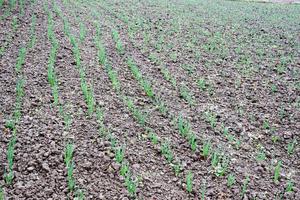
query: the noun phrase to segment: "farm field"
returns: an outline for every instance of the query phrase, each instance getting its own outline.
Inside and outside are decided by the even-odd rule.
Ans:
[[[128,199],[175,200],[197,199],[210,200],[238,199],[295,200],[300,198],[300,5],[286,2],[276,3],[263,3],[244,1],[164,0],[18,0],[0,0],[0,200],[13,199],[93,199],[124,200]]]

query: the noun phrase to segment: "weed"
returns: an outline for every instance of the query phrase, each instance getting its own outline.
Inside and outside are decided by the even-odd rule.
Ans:
[[[186,177],[186,188],[189,193],[191,193],[193,188],[193,176],[192,172],[189,171]]]
[[[280,173],[282,164],[282,161],[278,161],[276,167],[275,165],[274,174],[274,182],[278,182],[280,177]]]

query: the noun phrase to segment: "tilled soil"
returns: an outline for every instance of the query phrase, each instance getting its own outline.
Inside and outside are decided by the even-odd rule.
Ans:
[[[18,20],[18,28],[0,60],[0,176],[3,177],[7,164],[7,145],[13,133],[4,125],[13,113],[15,98],[16,74],[15,67],[19,49],[30,41],[30,25],[33,13],[37,18],[35,45],[27,50],[25,62],[21,69],[25,81],[21,120],[17,126],[17,142],[15,148],[14,173],[13,183],[8,186],[1,177],[0,183],[3,187],[5,199],[74,199],[76,194],[68,191],[67,182],[67,172],[64,160],[64,149],[67,141],[73,141],[75,150],[74,155],[74,176],[77,187],[83,190],[86,199],[201,199],[201,194],[205,193],[205,199],[241,199],[241,192],[246,176],[250,178],[243,199],[274,199],[276,195],[285,190],[287,182],[290,178],[294,182],[293,192],[283,194],[283,199],[300,199],[300,178],[299,161],[300,153],[298,145],[291,156],[287,154],[287,145],[293,139],[299,140],[300,121],[299,108],[292,107],[299,97],[299,90],[288,86],[294,81],[290,74],[279,77],[261,63],[261,73],[251,78],[242,77],[233,65],[236,55],[221,61],[206,52],[202,52],[203,60],[192,62],[189,52],[179,44],[174,49],[180,55],[177,61],[170,61],[168,52],[161,51],[158,56],[164,60],[169,70],[179,83],[185,83],[193,94],[194,104],[190,105],[181,97],[179,87],[175,87],[162,76],[160,65],[150,60],[148,54],[156,50],[150,46],[146,52],[138,45],[143,43],[142,37],[133,42],[128,35],[128,23],[115,14],[114,10],[108,10],[104,5],[110,2],[93,2],[84,4],[72,2],[56,1],[37,1],[33,4],[26,2],[24,16],[19,16],[17,11],[13,11],[11,15],[0,21],[1,29],[0,40],[3,45],[11,28],[11,21],[15,15]],[[139,182],[135,198],[130,196],[124,185],[125,180],[119,173],[121,165],[116,163],[114,153],[107,138],[99,136],[97,120],[87,115],[87,108],[81,89],[80,75],[75,60],[71,42],[64,31],[64,21],[55,12],[55,6],[59,7],[71,26],[70,32],[79,40],[81,21],[86,29],[86,37],[79,44],[81,59],[88,84],[92,85],[96,105],[103,108],[105,115],[104,122],[110,131],[125,148],[125,158],[129,163],[133,175]],[[98,63],[96,45],[95,47],[96,23],[101,27],[101,38],[106,50],[107,58],[118,75],[122,93],[132,98],[136,106],[147,113],[147,126],[154,130],[159,139],[169,142],[176,158],[181,164],[183,168],[179,176],[175,176],[173,169],[163,156],[159,147],[148,140],[145,128],[138,124],[118,94],[114,91],[104,66]],[[51,45],[47,35],[47,16],[44,5],[48,5],[54,19],[54,32],[59,44],[55,66],[59,89],[59,98],[65,110],[71,117],[70,130],[65,129],[65,123],[53,102],[52,91],[47,79],[47,68]],[[227,176],[217,177],[210,161],[201,155],[201,148],[206,140],[211,140],[213,146],[220,147],[231,160],[227,171],[235,175],[236,183],[230,189],[227,185]],[[145,78],[151,82],[155,94],[168,105],[168,114],[161,114],[151,98],[147,96],[127,65],[127,59],[132,56]],[[173,116],[183,116],[189,120],[199,142],[197,151],[193,152],[186,139],[179,135]],[[239,149],[216,129],[212,128],[203,116],[207,109],[215,111],[217,115],[217,127],[221,129],[221,124],[226,124],[233,135],[241,141]],[[214,83],[214,95],[198,90],[197,76],[209,77]],[[152,7],[146,3],[137,13],[142,13],[155,23],[155,13],[160,11],[161,7]],[[121,56],[116,50],[115,43],[111,35],[113,29],[117,29],[126,52]],[[283,162],[280,181],[275,184],[273,180],[274,167],[279,159]],[[267,159],[261,162],[256,161],[257,147],[258,143],[264,147]],[[193,174],[193,190],[190,194],[186,190],[186,176],[189,171]],[[262,129],[263,120],[262,115],[268,119],[276,129],[276,133]],[[186,62],[191,62],[197,66],[195,74],[190,74],[180,66]],[[112,2],[111,6],[116,11],[129,9],[133,4]],[[268,85],[262,83],[266,80],[276,83],[278,87],[276,94],[272,94]],[[285,111],[288,116],[279,121],[278,117],[282,102],[286,103]],[[289,39],[281,43],[284,52],[296,51],[293,46],[288,49]],[[211,59],[215,59],[215,64],[213,68],[202,67]],[[270,138],[274,133],[281,139],[275,145]],[[157,21],[168,21],[169,14],[161,12],[163,17]],[[279,35],[285,33],[279,28],[273,31]],[[9,7],[5,5],[1,9],[1,14]],[[240,87],[236,85],[236,79],[240,79]],[[210,24],[203,24],[209,28],[214,29]],[[292,65],[299,66],[297,59]],[[181,32],[187,33],[189,26]],[[172,38],[166,38],[166,42],[171,42]],[[180,1],[173,1],[181,6]],[[95,10],[99,15],[92,14]],[[238,110],[241,105],[242,111]]]

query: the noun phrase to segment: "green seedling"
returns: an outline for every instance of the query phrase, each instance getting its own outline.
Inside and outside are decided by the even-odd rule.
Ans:
[[[73,191],[75,187],[75,181],[73,175],[74,167],[74,163],[73,161],[71,162],[67,165],[67,182],[69,191]]]
[[[10,140],[8,146],[7,153],[8,167],[6,171],[5,170],[4,178],[7,185],[11,185],[14,177],[13,168],[14,159],[14,155],[16,140],[15,132],[14,130],[14,134]]]
[[[189,138],[189,143],[193,152],[195,152],[197,148],[197,144],[196,135],[194,133],[190,133]]]
[[[156,99],[155,104],[158,108],[159,112],[163,115],[166,115],[168,111],[167,104],[166,106],[165,102],[159,99]]]
[[[11,130],[13,130],[15,128],[16,124],[15,125],[15,120],[11,119],[10,119],[6,121],[5,126],[7,128]]]
[[[145,92],[148,97],[153,98],[154,96],[154,94],[151,83],[148,81],[147,80],[143,80],[141,83],[142,86]]]
[[[31,38],[29,44],[29,48],[33,48],[34,44],[35,46],[36,38],[35,32],[36,20],[36,16],[34,13],[32,17],[31,27],[30,34],[31,34]]]
[[[105,49],[102,43],[103,42],[97,41],[96,42],[96,46],[98,50],[98,60],[100,64],[105,65],[106,63],[106,54]]]
[[[297,144],[297,140],[295,138],[293,141],[288,144],[287,151],[289,155],[293,154],[294,151]]]
[[[263,124],[263,129],[268,130],[270,129],[270,124],[268,120],[264,119]]]
[[[180,87],[179,94],[180,92],[180,97],[182,97],[189,105],[193,105],[194,104],[194,100],[193,95],[192,93],[186,85],[181,85]]]
[[[243,183],[241,194],[241,199],[243,199],[247,189],[248,185],[250,181],[250,178],[247,174],[246,178]]]
[[[0,187],[0,200],[4,200],[4,191],[1,185]],[[0,6],[1,8],[1,3]]]
[[[85,196],[83,190],[79,189],[77,189],[74,195],[75,195],[75,196],[74,200],[84,200],[85,198]]]
[[[186,189],[190,194],[192,192],[193,186],[193,176],[192,172],[189,171],[186,177]]]
[[[120,92],[121,86],[119,81],[118,78],[117,72],[115,71],[110,67],[106,68],[108,69],[108,74],[109,78],[111,81],[113,89],[118,93]]]
[[[206,141],[205,142],[203,145],[202,150],[202,154],[206,159],[209,155],[211,150],[211,145],[212,147],[210,140]]]
[[[259,152],[258,152],[256,157],[257,161],[261,161],[260,162],[265,160],[266,158],[266,156],[263,148],[260,148]]]
[[[179,130],[180,135],[184,137],[187,137],[191,131],[191,126],[189,122],[182,117],[182,115],[181,115],[178,117],[177,126]]]
[[[17,57],[16,70],[18,72],[20,72],[21,68],[25,61],[26,51],[27,51],[25,47],[22,47],[19,52],[18,59]]]
[[[177,60],[177,53],[176,52],[172,52],[171,54],[170,52],[170,59],[173,61],[171,62],[176,62]]]
[[[172,165],[175,175],[175,176],[179,176],[179,174],[182,170],[182,166],[178,163]]]
[[[185,70],[185,72],[186,70],[188,74],[191,75],[195,72],[196,69],[195,66],[188,64],[184,64],[180,66]]]
[[[199,80],[198,78],[197,84],[199,88],[201,91],[205,91],[207,88],[207,84],[205,79],[204,78],[200,78]]]
[[[115,150],[115,158],[118,163],[121,164],[124,158],[125,154],[125,148],[123,147],[117,147]]]
[[[277,165],[275,166],[274,173],[274,182],[277,183],[279,181],[281,168],[282,164],[282,161],[278,161]]]
[[[83,22],[80,22],[79,26],[80,32],[80,41],[83,42],[86,36],[86,28]]]
[[[137,182],[133,181],[131,176],[130,173],[127,173],[127,175],[125,179],[125,184],[127,188],[127,190],[131,196],[135,196],[137,187]]]
[[[70,164],[73,158],[74,147],[73,143],[69,143],[71,142],[67,143],[66,147],[65,148],[64,160],[67,167],[67,169]]]
[[[126,176],[129,172],[129,166],[128,162],[124,161],[123,161],[121,166],[120,173],[121,176],[126,177]]]
[[[210,126],[213,128],[215,128],[217,124],[217,118],[216,114],[211,111],[208,111],[204,113],[205,120],[208,122],[209,122]]]
[[[212,156],[211,160],[211,164],[215,169],[217,167],[222,157],[218,151],[215,151]]]
[[[158,144],[158,137],[155,133],[151,131],[149,134],[149,136],[148,136],[153,144],[155,145]]]
[[[230,189],[236,182],[235,177],[233,174],[229,174],[227,177],[227,185]]]
[[[161,70],[162,75],[163,73],[164,78],[172,84],[172,86],[176,88],[177,87],[177,83],[175,78],[171,75],[170,71],[165,67],[162,67]]]
[[[222,156],[222,162],[219,162],[215,169],[215,172],[216,176],[224,176],[227,170],[228,170],[229,162],[229,158],[225,157],[227,156]]]
[[[172,162],[174,157],[170,146],[168,142],[164,142],[161,147],[161,151],[162,155],[166,158],[169,163],[170,163]]]
[[[294,183],[290,180],[289,180],[286,187],[285,192],[292,192],[294,187]]]
[[[206,183],[205,180],[201,189],[201,200],[205,200],[206,187]]]

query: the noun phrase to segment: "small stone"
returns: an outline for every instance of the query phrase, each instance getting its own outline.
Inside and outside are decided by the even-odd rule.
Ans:
[[[50,171],[50,167],[49,167],[48,163],[43,163],[42,166],[42,168],[48,172]]]
[[[35,168],[32,166],[28,167],[27,170],[28,172],[32,172]]]

